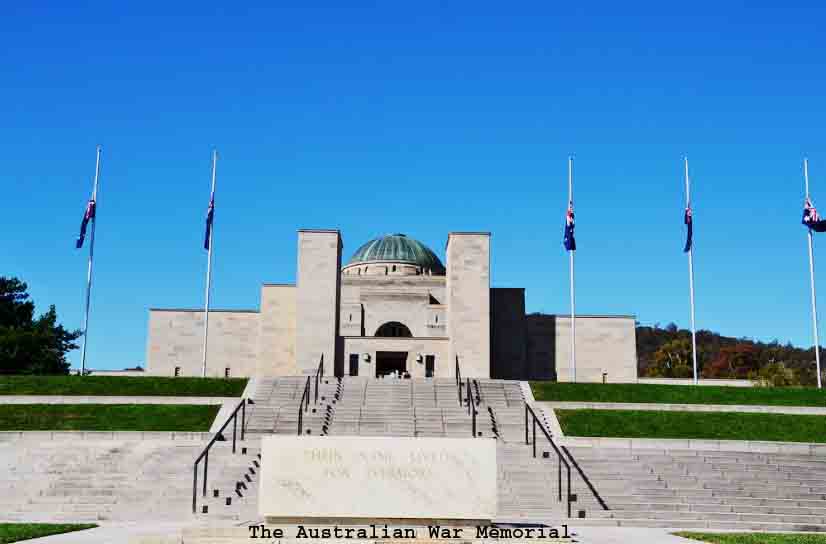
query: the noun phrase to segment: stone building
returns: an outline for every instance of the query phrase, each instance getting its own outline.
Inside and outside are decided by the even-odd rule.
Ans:
[[[298,235],[298,267],[296,284],[263,284],[259,310],[210,310],[207,375],[216,376],[272,376],[314,373],[321,359],[338,375],[380,376],[398,371],[416,377],[453,377],[457,359],[463,376],[517,379],[548,379],[569,380],[570,315],[525,315],[525,293],[523,288],[491,288],[490,283],[490,233],[454,232],[447,235],[446,266],[430,248],[403,234],[388,235],[367,242],[342,266],[343,241],[338,230],[299,230]],[[631,316],[577,316],[577,381],[636,382],[635,318]],[[201,376],[204,310],[150,309],[147,352],[147,375]]]

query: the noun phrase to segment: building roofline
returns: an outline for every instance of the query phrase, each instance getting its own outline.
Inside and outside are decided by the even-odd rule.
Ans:
[[[346,335],[341,338],[348,339],[358,339],[380,341],[388,340],[393,341],[404,341],[427,340],[433,340],[446,341],[451,338],[445,336],[439,337],[419,337],[415,336],[409,337],[389,337],[367,336],[346,336]]]
[[[576,314],[576,318],[609,318],[636,319],[636,315],[630,314],[617,314],[613,315],[603,314]],[[570,319],[570,314],[544,314],[536,312],[532,312],[530,313],[526,313],[526,316],[537,315],[542,315],[552,317],[557,317],[566,318]]]
[[[263,284],[262,282],[262,287],[295,287],[297,283],[282,283],[264,282]]]
[[[337,229],[317,229],[307,228],[297,229],[297,233],[298,232],[325,233],[336,234],[340,235],[341,231]]]
[[[196,309],[190,308],[149,308],[149,312],[190,312],[194,313],[196,312],[201,313],[205,312],[203,308]],[[259,309],[210,309],[209,313],[260,313]]]

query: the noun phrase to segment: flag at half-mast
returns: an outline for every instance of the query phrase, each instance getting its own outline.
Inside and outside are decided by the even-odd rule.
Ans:
[[[806,226],[810,229],[816,232],[826,232],[826,220],[821,219],[816,209],[809,198],[807,197],[804,202],[804,209],[803,213],[802,224]]]
[[[206,229],[204,243],[204,249],[209,251],[210,247],[212,228],[213,224],[214,212],[214,191],[211,195],[206,218]]]
[[[684,252],[690,252],[692,248],[693,238],[693,214],[690,205],[685,209],[684,216],[684,222],[687,227],[687,235],[685,244],[684,248]]]
[[[569,201],[568,210],[567,208],[563,241],[566,251],[576,251],[576,243],[574,233],[575,226],[573,206],[572,201]]]
[[[93,198],[88,201],[86,209],[81,223],[79,236],[77,237],[76,246],[78,249],[82,247],[85,239],[87,227],[90,221],[91,221],[95,218],[96,208],[96,203]]]

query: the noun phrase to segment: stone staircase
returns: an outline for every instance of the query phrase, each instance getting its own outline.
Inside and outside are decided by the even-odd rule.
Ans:
[[[24,439],[0,443],[0,484],[4,491],[0,499],[0,521],[55,522],[137,521],[151,519],[156,521],[185,519],[191,516],[191,485],[192,463],[207,443],[202,440],[73,440],[68,439],[36,440]],[[216,463],[228,460],[216,454]]]
[[[773,454],[742,452],[660,450],[628,452],[624,450],[581,448],[569,448],[610,507],[608,512],[589,507],[589,524],[632,526],[788,531],[826,531],[826,459],[807,455]],[[587,504],[590,497],[580,494]]]
[[[462,388],[463,402],[461,406],[454,378],[434,379],[377,379],[357,377],[338,378],[326,376],[320,380],[317,405],[314,388],[309,410],[303,414],[305,434],[340,436],[472,437],[471,417],[466,402],[466,381]],[[257,492],[256,483],[260,437],[269,434],[297,434],[298,405],[306,383],[306,377],[258,379],[248,413],[246,442],[247,455],[222,467],[218,479],[210,481],[209,496],[205,501],[208,518],[243,520],[256,519]],[[524,401],[519,383],[500,380],[475,380],[470,382],[477,411],[477,437],[502,439],[502,433],[517,440],[523,427]],[[516,517],[516,502],[522,486],[535,491],[537,508],[545,495],[556,491],[556,485],[536,485],[544,479],[542,462],[533,459],[524,445],[507,445],[503,458],[515,460],[512,468],[500,472],[502,504],[509,504],[508,516]]]

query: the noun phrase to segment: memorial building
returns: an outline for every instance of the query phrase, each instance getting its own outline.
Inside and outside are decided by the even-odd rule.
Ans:
[[[258,310],[209,310],[208,376],[284,376],[314,373],[322,357],[328,373],[343,376],[453,377],[457,360],[463,376],[481,378],[569,380],[570,315],[525,315],[525,289],[490,287],[490,234],[481,232],[452,232],[447,237],[444,262],[432,249],[404,234],[385,235],[361,245],[343,265],[344,244],[339,230],[299,230],[296,284],[262,284]],[[636,382],[637,372],[634,316],[576,316],[577,381]],[[150,308],[147,347],[147,374],[163,376],[201,376],[204,309],[168,309]]]

